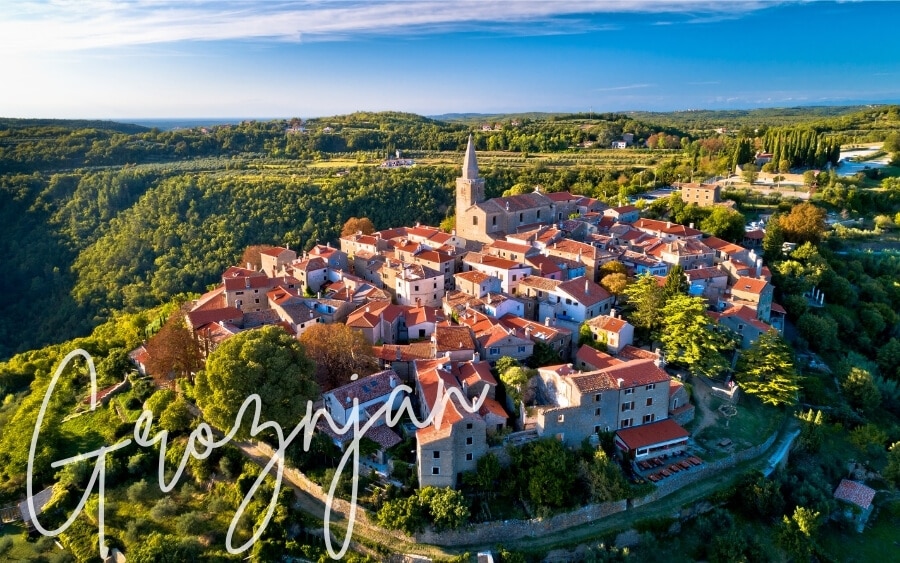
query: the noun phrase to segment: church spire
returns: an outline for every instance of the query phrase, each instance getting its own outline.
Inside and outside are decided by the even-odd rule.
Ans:
[[[462,179],[474,179],[478,178],[478,167],[475,153],[475,149],[472,135],[470,132],[462,169]]]

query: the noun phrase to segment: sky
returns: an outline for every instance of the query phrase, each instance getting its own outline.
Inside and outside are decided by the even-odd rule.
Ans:
[[[424,114],[719,109],[900,102],[900,2],[628,0],[304,0],[300,1],[106,0],[4,0],[0,12],[0,117],[105,119],[227,117],[258,118],[315,117],[353,112],[391,110]]]

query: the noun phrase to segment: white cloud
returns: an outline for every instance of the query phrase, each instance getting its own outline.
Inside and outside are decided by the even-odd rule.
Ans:
[[[0,19],[0,47],[7,53],[78,50],[171,42],[255,39],[294,41],[338,39],[368,34],[422,34],[484,26],[511,34],[570,33],[609,28],[595,16],[616,13],[637,13],[682,14],[696,19],[734,17],[745,12],[772,6],[772,2],[741,0],[730,2],[690,0],[559,0],[552,2],[521,0],[494,2],[479,0],[358,0],[350,1],[304,0],[283,2],[186,0],[137,0],[126,2],[99,0],[14,0],[5,4]]]

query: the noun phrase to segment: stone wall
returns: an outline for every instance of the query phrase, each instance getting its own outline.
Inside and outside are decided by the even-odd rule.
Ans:
[[[484,523],[471,524],[459,530],[438,533],[428,530],[415,536],[416,542],[444,546],[460,546],[472,544],[495,544],[528,537],[538,537],[591,522],[627,510],[627,500],[588,505],[573,511],[543,519],[497,521]]]

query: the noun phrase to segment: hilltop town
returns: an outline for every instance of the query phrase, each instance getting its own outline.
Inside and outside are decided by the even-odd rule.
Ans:
[[[486,199],[471,136],[456,187],[456,228],[448,233],[427,225],[401,226],[369,233],[358,232],[340,237],[340,249],[321,244],[301,253],[283,246],[261,250],[259,267],[236,265],[223,272],[220,284],[196,300],[186,312],[186,322],[206,355],[234,334],[274,323],[296,338],[317,324],[341,323],[365,336],[381,371],[335,388],[323,389],[323,403],[336,421],[367,420],[367,413],[386,401],[397,381],[412,384],[423,419],[436,407],[437,387],[458,389],[471,400],[487,389],[487,398],[477,412],[470,412],[454,399],[430,427],[415,431],[418,486],[459,487],[464,473],[476,471],[479,459],[493,448],[551,436],[573,449],[586,440],[596,447],[602,434],[613,433],[620,456],[638,472],[662,479],[662,473],[641,471],[647,461],[661,456],[688,459],[688,433],[681,426],[692,419],[694,410],[680,378],[666,373],[666,360],[659,349],[635,348],[634,328],[615,306],[618,298],[600,284],[605,267],[617,262],[630,277],[651,276],[661,285],[670,271],[679,266],[689,295],[705,299],[710,324],[727,328],[746,349],[769,330],[782,330],[785,311],[773,298],[771,275],[758,254],[762,232],[749,229],[742,246],[706,235],[692,226],[641,218],[635,206],[610,207],[595,199],[564,192],[540,192]],[[491,371],[503,358],[524,364],[541,348],[558,362],[539,366],[525,398],[517,405],[508,390],[498,402],[498,379]],[[381,448],[371,459],[389,477],[386,451],[402,441],[402,429],[377,424],[368,434]],[[695,202],[707,186],[682,186],[683,197]],[[142,365],[149,361],[143,346],[130,355]],[[320,426],[340,447],[349,439]],[[584,326],[593,343],[579,338]]]

